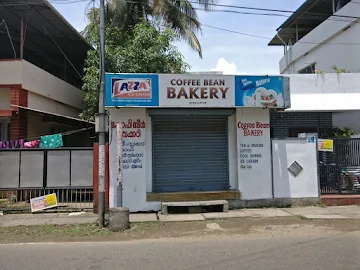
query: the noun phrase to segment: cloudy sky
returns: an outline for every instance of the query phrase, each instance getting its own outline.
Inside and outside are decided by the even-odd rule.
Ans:
[[[176,44],[184,56],[186,61],[191,67],[191,71],[209,71],[213,70],[222,71],[226,74],[279,74],[278,63],[283,54],[283,47],[271,47],[267,46],[269,41],[276,33],[276,29],[287,17],[250,15],[220,12],[208,12],[198,11],[200,22],[203,24],[202,29],[202,34],[199,38],[203,49],[203,59],[200,59],[196,53],[184,43],[180,43]],[[286,10],[296,10],[305,0],[218,0],[218,4]],[[84,0],[79,2],[64,4],[53,4],[58,11],[80,32],[86,24],[84,13],[86,5],[89,1]],[[207,27],[206,25],[259,36],[268,37],[269,39],[257,38],[223,31]],[[231,8],[221,7],[216,9],[228,10]],[[247,11],[238,9],[243,12]]]

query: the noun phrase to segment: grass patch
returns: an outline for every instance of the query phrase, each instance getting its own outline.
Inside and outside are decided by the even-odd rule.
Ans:
[[[313,206],[324,208],[328,207],[324,204],[322,203],[318,203]]]
[[[73,225],[52,225],[46,224],[48,225],[36,226],[22,226],[6,227],[0,228],[0,235],[5,235],[9,236],[13,235],[20,236],[41,237],[45,236],[58,237],[72,237],[95,236],[105,236],[110,234],[110,231],[106,230],[99,229],[97,225],[93,224]]]
[[[297,215],[299,216],[295,216],[302,220],[310,220],[304,216],[300,215]]]

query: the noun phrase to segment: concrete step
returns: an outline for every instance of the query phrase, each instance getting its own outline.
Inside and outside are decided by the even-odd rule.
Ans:
[[[224,200],[214,200],[212,201],[196,201],[176,202],[162,202],[162,204],[161,211],[163,215],[167,215],[169,211],[168,207],[186,207],[189,209],[189,213],[201,212],[201,208],[204,207],[218,206],[222,206],[222,212],[228,212],[229,210],[228,201]]]

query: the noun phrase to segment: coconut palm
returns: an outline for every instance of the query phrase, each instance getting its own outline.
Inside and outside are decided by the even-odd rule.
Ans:
[[[201,23],[199,22],[196,10],[191,3],[196,2],[205,10],[210,10],[210,4],[216,2],[216,0],[136,0],[109,0],[106,7],[107,22],[117,26],[123,31],[127,31],[130,29],[141,20],[160,20],[165,26],[169,27],[184,40],[188,42],[191,47],[198,52],[200,57],[202,57],[202,52],[200,43],[196,34],[201,32]],[[92,22],[95,18],[97,22],[98,14],[98,10],[89,10],[88,17]],[[86,28],[84,32],[86,33]]]

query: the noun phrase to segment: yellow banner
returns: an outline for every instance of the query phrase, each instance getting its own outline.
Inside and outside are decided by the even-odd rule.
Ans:
[[[333,152],[333,140],[327,139],[318,139],[318,151],[331,152]]]

